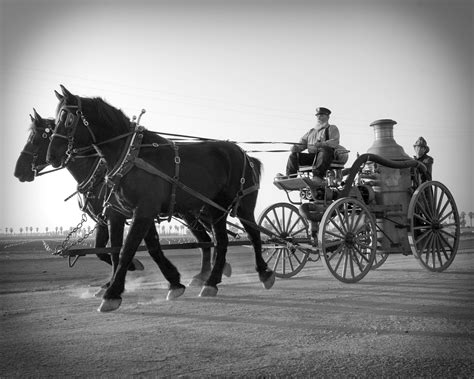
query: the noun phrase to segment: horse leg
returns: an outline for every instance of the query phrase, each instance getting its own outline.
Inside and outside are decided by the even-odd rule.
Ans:
[[[120,254],[118,265],[110,285],[105,292],[103,296],[103,300],[98,310],[101,312],[107,312],[115,310],[119,308],[122,300],[121,297],[125,287],[125,280],[128,267],[132,260],[141,242],[154,222],[154,217],[134,217],[133,221]]]
[[[212,269],[211,262],[211,247],[201,247],[201,268],[199,273],[193,276],[190,283],[187,285],[194,287],[201,287],[204,283],[209,277]],[[183,218],[192,234],[196,238],[198,242],[203,243],[209,243],[213,241],[203,226],[198,221],[194,216],[189,214],[187,215],[182,215]]]
[[[123,241],[123,236],[125,220],[125,216],[119,213],[115,212],[110,212],[108,215],[108,225],[107,236],[111,235],[110,236],[110,242],[112,248],[118,248],[122,247]],[[112,267],[111,279],[108,282],[101,286],[101,289],[95,293],[95,297],[101,297],[109,286],[115,272],[117,268],[119,260],[119,253],[110,253],[109,257]],[[107,243],[106,239],[101,247],[105,247]]]
[[[101,248],[106,247],[107,243],[109,239],[109,233],[107,225],[100,223],[98,223],[96,227],[95,249],[96,248]],[[99,259],[110,265],[112,265],[112,261],[110,255],[106,253],[98,253],[100,254],[96,254]]]
[[[150,255],[156,264],[157,264],[166,280],[169,282],[169,290],[167,296],[167,300],[172,300],[182,295],[185,290],[185,286],[180,283],[180,275],[177,269],[165,256],[161,248],[157,231],[154,222],[150,227],[145,237],[145,242]]]
[[[246,231],[254,249],[256,264],[256,271],[258,272],[259,278],[265,289],[270,289],[273,285],[275,281],[275,273],[269,269],[262,255],[262,245],[260,231],[254,227],[255,223],[253,208],[249,211],[246,207],[250,208],[248,203],[242,202],[237,211],[237,215]]]
[[[210,277],[208,278],[199,295],[202,297],[209,297],[216,296],[218,291],[217,284],[221,282],[222,278],[222,275],[226,260],[226,256],[228,244],[228,238],[226,224],[226,218],[221,211],[213,211],[214,215],[213,219],[218,221],[213,222],[213,227],[216,240],[216,244],[215,248],[216,252],[216,257]]]
[[[126,217],[122,214],[113,210],[108,216],[110,233],[110,237],[111,247],[116,247],[120,248],[123,244],[124,229],[126,221]],[[143,271],[144,267],[142,263],[137,259],[133,258],[128,268],[128,271]],[[118,264],[119,256],[117,252],[116,254],[112,254],[112,259],[113,271],[114,273]]]

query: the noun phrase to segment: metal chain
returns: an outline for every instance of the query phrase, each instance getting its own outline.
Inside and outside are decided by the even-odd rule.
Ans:
[[[72,235],[82,228],[83,224],[87,221],[87,217],[86,213],[82,213],[81,221],[72,229],[65,238],[65,239],[62,243],[60,248],[56,247],[56,249],[53,255],[58,255],[65,256],[67,251],[74,246],[80,244],[92,234],[96,229],[98,224],[88,232],[81,237],[76,240],[69,243]],[[46,249],[51,250],[44,241],[43,243]]]

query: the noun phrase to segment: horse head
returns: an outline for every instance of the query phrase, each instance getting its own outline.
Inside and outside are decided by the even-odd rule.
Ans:
[[[36,175],[47,166],[46,157],[51,135],[55,126],[55,121],[52,119],[45,119],[40,116],[34,108],[34,117],[30,115],[32,123],[30,129],[30,133],[27,141],[17,161],[14,174],[21,182],[27,181],[29,182],[33,181]]]
[[[59,101],[56,117],[56,125],[47,154],[47,161],[55,167],[64,166],[77,155],[96,150],[101,154],[98,146],[117,135],[115,129],[119,128],[128,130],[130,122],[122,112],[109,105],[100,98],[84,98],[73,94],[61,84],[62,95],[55,91],[55,93]]]

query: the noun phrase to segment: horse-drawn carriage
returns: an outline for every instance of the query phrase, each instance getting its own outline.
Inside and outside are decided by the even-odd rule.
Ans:
[[[184,291],[178,270],[164,256],[154,223],[157,216],[164,211],[169,217],[178,216],[186,222],[199,242],[184,247],[201,247],[203,254],[201,273],[194,277],[203,287],[199,296],[214,296],[227,264],[225,257],[228,244],[227,215],[238,217],[249,237],[248,241],[231,241],[230,245],[251,244],[255,249],[256,270],[265,289],[272,288],[275,277],[290,277],[298,273],[308,260],[321,259],[336,278],[344,282],[358,282],[373,268],[380,266],[390,253],[414,254],[423,266],[432,271],[443,271],[451,264],[456,254],[460,236],[459,217],[453,197],[445,186],[435,181],[421,182],[427,173],[424,165],[408,157],[393,139],[393,120],[380,120],[373,123],[376,138],[372,147],[356,159],[350,168],[344,168],[343,162],[334,162],[326,174],[325,184],[315,184],[308,169],[302,168],[296,177],[275,180],[274,184],[288,195],[289,203],[276,203],[265,209],[256,222],[253,215],[260,178],[260,161],[249,156],[236,144],[216,140],[184,144],[176,143],[144,128],[99,98],[83,98],[72,94],[63,87],[63,95],[56,93],[60,101],[54,131],[50,121],[45,126],[35,112],[33,133],[39,138],[30,138],[19,160],[16,175],[20,177],[21,166],[33,172],[47,160],[55,167],[66,166],[78,181],[78,191],[83,193],[88,202],[96,203],[89,212],[96,215],[107,210],[112,248],[92,249],[72,249],[63,245],[60,255],[77,257],[90,253],[110,253],[114,276],[107,285],[100,311],[116,310],[120,305],[126,273],[142,240],[150,254],[170,284],[169,298],[179,297]],[[126,218],[133,217],[131,226],[122,247],[123,229]],[[96,247],[105,246],[109,237],[106,225],[100,242],[96,236]],[[212,226],[214,242],[198,222]],[[211,270],[209,249],[215,246],[216,258]],[[300,195],[296,202],[290,198],[295,191]]]
[[[425,165],[408,156],[393,138],[393,120],[384,119],[373,122],[375,141],[366,154],[360,155],[350,168],[344,169],[344,163],[334,161],[328,171],[323,185],[314,184],[311,178],[311,167],[302,167],[296,176],[285,178],[276,178],[274,182],[276,187],[286,192],[290,203],[276,203],[267,208],[259,218],[259,224],[278,235],[278,239],[270,237],[266,242],[275,242],[274,246],[267,250],[266,260],[279,277],[290,277],[298,273],[308,261],[320,257],[332,275],[341,281],[349,283],[360,281],[371,269],[380,267],[390,254],[399,253],[406,255],[413,254],[423,267],[431,271],[442,271],[449,267],[456,254],[460,237],[459,216],[453,196],[444,185],[436,181],[421,181],[427,174]],[[307,246],[312,233],[318,240]],[[299,192],[299,199],[295,201],[290,196],[295,192]],[[281,239],[287,241],[286,245],[281,243]]]

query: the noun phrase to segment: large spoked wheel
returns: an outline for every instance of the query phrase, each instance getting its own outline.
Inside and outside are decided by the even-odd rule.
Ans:
[[[320,224],[318,236],[318,242],[321,249],[320,254],[323,262],[332,275],[339,280],[346,283],[355,283],[362,279],[370,270],[373,264],[377,250],[377,244],[376,225],[372,215],[364,203],[354,198],[341,198],[330,205],[324,214]]]
[[[293,205],[286,203],[277,203],[270,206],[263,211],[258,220],[258,225],[270,232],[274,236],[279,238],[273,238],[265,235],[261,236],[264,243],[272,246],[270,247],[264,247],[263,256],[269,267],[274,271],[276,276],[282,278],[288,278],[293,276],[300,272],[308,260],[309,252],[305,249],[294,247],[294,243],[298,240],[310,240],[308,223],[299,213],[298,209]],[[282,243],[281,240],[289,241],[289,244]]]
[[[434,181],[429,181],[420,185],[413,195],[408,208],[408,217],[410,224],[410,229],[408,233],[408,238],[412,252],[422,266],[427,269],[434,272],[439,272],[443,271],[449,267],[453,261],[457,252],[460,238],[460,221],[458,211],[453,197],[449,190],[441,183]]]
[[[388,258],[389,254],[385,252],[379,252],[379,251],[375,254],[375,258],[372,266],[371,269],[374,270],[382,266]]]

